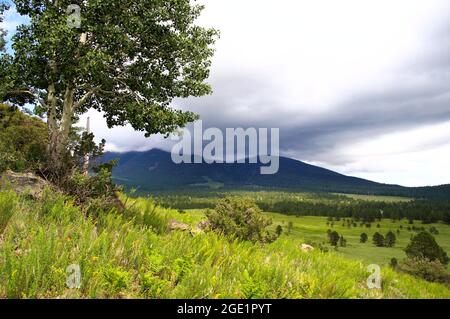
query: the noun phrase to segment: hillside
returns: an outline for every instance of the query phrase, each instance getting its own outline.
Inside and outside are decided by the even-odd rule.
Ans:
[[[0,229],[2,236],[0,243],[0,298],[232,298],[450,298],[450,290],[442,285],[428,282],[394,271],[388,267],[383,267],[381,273],[383,280],[382,289],[369,289],[366,282],[370,274],[365,263],[346,259],[333,252],[324,253],[319,251],[303,252],[299,247],[302,239],[283,236],[274,243],[265,245],[232,240],[214,232],[192,234],[188,231],[168,231],[165,225],[169,219],[174,218],[193,227],[199,220],[188,214],[182,214],[176,211],[155,206],[151,200],[140,199],[127,203],[134,208],[121,215],[113,211],[103,212],[96,217],[87,218],[68,199],[54,193],[47,193],[41,203],[18,197],[10,191],[0,191],[0,216],[9,216],[1,220]],[[68,265],[80,270],[79,289],[68,289],[66,285]]]
[[[117,182],[126,186],[135,188],[143,192],[192,190],[201,189],[274,189],[316,192],[351,193],[358,194],[387,195],[413,197],[450,198],[450,186],[408,188],[396,185],[382,184],[359,178],[344,175],[322,168],[284,157],[280,157],[280,168],[278,173],[273,175],[260,175],[260,164],[182,164],[178,165],[172,162],[170,153],[154,149],[146,152],[106,153],[103,160],[118,159],[118,166],[113,170],[114,177]]]

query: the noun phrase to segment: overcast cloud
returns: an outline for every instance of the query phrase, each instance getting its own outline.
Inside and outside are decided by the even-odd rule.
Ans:
[[[348,174],[383,182],[414,186],[450,183],[450,2],[446,0],[313,0],[202,0],[206,7],[200,23],[207,26],[213,26],[221,31],[210,80],[215,94],[202,98],[174,101],[174,107],[192,110],[201,115],[205,127],[280,127],[281,154]],[[169,143],[158,135],[149,139],[127,127],[108,130],[100,114],[89,112],[94,133],[99,138],[107,138],[109,149],[117,151],[146,150],[155,147],[170,149]],[[9,19],[5,22],[10,26],[13,22]]]

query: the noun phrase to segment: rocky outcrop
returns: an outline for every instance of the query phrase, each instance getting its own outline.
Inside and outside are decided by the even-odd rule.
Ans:
[[[197,226],[198,229],[205,231],[205,230],[209,230],[211,227],[211,223],[208,221],[207,220],[200,222]]]
[[[301,247],[300,247],[302,251],[307,252],[313,251],[314,249],[314,247],[310,245],[306,244],[301,244]]]
[[[34,199],[40,199],[45,189],[46,188],[51,186],[50,183],[41,178],[34,174],[30,173],[15,173],[11,171],[8,171],[1,175],[0,184],[0,188],[5,188],[9,187],[13,190],[20,195],[25,195],[29,196]]]
[[[178,230],[181,231],[186,231],[190,230],[190,226],[186,224],[180,222],[176,220],[171,220],[169,223],[169,229],[172,231]]]
[[[208,221],[204,221],[200,222],[197,226],[193,227],[187,224],[183,223],[182,223],[174,219],[173,219],[169,221],[169,230],[172,231],[189,231],[192,236],[195,236],[203,233],[210,228],[210,224]]]

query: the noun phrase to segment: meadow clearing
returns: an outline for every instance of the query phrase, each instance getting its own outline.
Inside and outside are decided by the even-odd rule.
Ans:
[[[413,225],[409,224],[408,220],[394,221],[386,219],[372,223],[371,227],[361,226],[359,222],[356,227],[343,226],[343,219],[340,221],[334,221],[334,227],[327,226],[327,217],[311,216],[292,216],[275,213],[269,213],[265,212],[265,214],[271,217],[273,221],[271,228],[274,231],[279,224],[284,229],[281,238],[298,244],[305,243],[311,244],[313,247],[319,244],[349,259],[358,260],[368,264],[388,265],[393,257],[399,260],[407,257],[404,251],[411,238],[416,232],[406,230],[411,226],[428,229],[433,226],[438,230],[439,234],[435,235],[436,240],[445,251],[450,251],[450,227],[441,223],[426,225],[422,225],[419,221],[415,221]],[[376,247],[372,242],[373,233],[378,232],[383,235],[392,230],[397,235],[397,244],[393,247]],[[328,243],[327,232],[328,228],[336,231],[347,240],[347,247],[340,247],[335,251],[333,247]],[[204,219],[204,210],[195,209],[193,210],[186,210],[188,217],[181,218],[187,222],[198,222]],[[361,233],[366,233],[370,239],[365,243],[360,243],[360,237]],[[289,223],[292,223],[292,228],[290,233],[288,233]],[[399,235],[396,230],[400,230]],[[380,227],[376,227],[379,223]]]
[[[11,298],[301,298],[450,298],[450,289],[443,285],[429,282],[397,272],[386,266],[382,267],[381,273],[383,281],[381,289],[369,289],[366,282],[371,273],[367,270],[368,262],[349,259],[333,251],[325,252],[316,249],[312,252],[304,252],[298,247],[302,240],[302,227],[311,228],[311,237],[319,240],[321,232],[327,228],[322,218],[312,219],[309,226],[298,219],[291,235],[284,235],[271,244],[255,243],[228,238],[215,232],[192,233],[188,231],[169,231],[168,224],[171,219],[187,223],[193,228],[203,217],[203,210],[181,211],[159,207],[150,199],[132,199],[126,202],[128,208],[123,214],[115,211],[102,211],[86,216],[69,198],[48,192],[40,202],[20,197],[9,191],[0,191],[1,236],[0,249],[0,297]],[[69,265],[79,265],[80,279],[79,287],[67,288],[68,269]],[[276,223],[288,222],[287,216],[272,215]],[[349,235],[349,246],[353,245],[353,241]]]

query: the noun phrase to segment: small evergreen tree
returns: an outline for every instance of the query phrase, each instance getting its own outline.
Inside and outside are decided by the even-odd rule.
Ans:
[[[362,243],[366,243],[368,239],[368,235],[366,233],[362,233],[360,236],[360,242]]]
[[[291,220],[288,224],[288,234],[290,235],[292,231],[293,227],[293,224]]]
[[[430,226],[429,232],[434,235],[438,235],[439,233],[439,232],[436,227],[432,226],[431,228]]]
[[[395,234],[391,231],[389,231],[386,235],[385,242],[385,246],[388,247],[394,247],[396,242],[396,238]]]
[[[339,234],[335,231],[334,231],[329,234],[329,240],[331,245],[333,246],[337,246],[340,238]]]
[[[385,239],[384,236],[377,232],[373,235],[373,243],[378,247],[383,247],[385,243]]]
[[[283,229],[281,225],[278,225],[276,228],[276,233],[278,237],[280,237],[283,231]]]
[[[341,247],[346,247],[347,243],[346,239],[342,236],[340,236],[339,241],[340,248]]]
[[[398,260],[396,258],[392,258],[390,262],[390,266],[394,269],[396,269],[398,265]]]
[[[446,252],[438,245],[434,237],[430,233],[426,232],[421,232],[412,238],[411,241],[405,250],[406,253],[409,258],[415,258],[413,257],[424,258],[433,261],[437,260],[446,266],[450,262]]]

